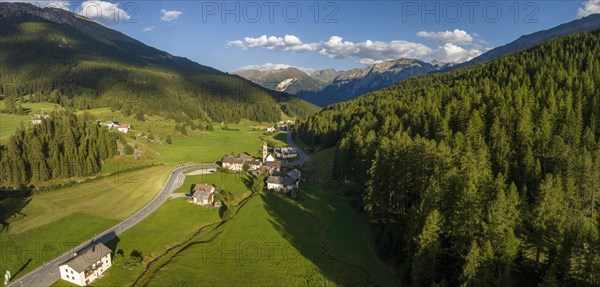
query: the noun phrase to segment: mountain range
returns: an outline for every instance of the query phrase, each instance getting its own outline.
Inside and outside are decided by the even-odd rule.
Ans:
[[[445,72],[495,59],[505,55],[525,50],[550,39],[575,33],[600,29],[600,14],[592,14],[592,15],[566,23],[550,29],[523,36],[508,44],[498,47],[468,61],[459,64],[434,62],[428,63],[414,59],[400,59],[374,64],[364,68],[341,72],[330,69],[309,73],[293,68],[283,70],[260,71],[256,70],[236,72],[237,74],[269,89],[286,91],[317,105],[323,106],[349,100],[359,96],[391,85],[411,76],[436,72]],[[290,69],[296,70],[294,76],[289,71]],[[325,73],[329,77],[322,77]]]

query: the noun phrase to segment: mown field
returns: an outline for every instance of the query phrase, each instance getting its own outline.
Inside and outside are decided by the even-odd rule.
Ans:
[[[219,227],[198,236],[163,261],[164,266],[144,278],[138,286],[280,286],[284,281],[287,286],[367,286],[372,283],[381,286],[396,286],[398,282],[394,272],[377,259],[371,247],[368,226],[360,214],[350,208],[346,201],[332,194],[322,186],[310,184],[303,190],[308,193],[297,202],[284,195],[268,193],[255,196],[246,203],[235,217]]]
[[[45,261],[52,259],[58,255],[116,224],[134,213],[148,202],[160,191],[173,167],[169,166],[160,166],[129,172],[117,173],[111,176],[40,194],[27,198],[8,198],[0,201],[1,209],[10,213],[9,218],[3,218],[4,223],[3,230],[0,234],[0,245],[7,249],[2,251],[3,256],[0,265],[1,270],[11,270],[14,274],[19,270],[23,269],[22,273],[14,275],[14,278],[34,269]]]

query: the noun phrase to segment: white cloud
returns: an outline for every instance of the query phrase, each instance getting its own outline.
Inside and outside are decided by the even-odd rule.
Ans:
[[[235,46],[244,49],[253,48],[257,48],[261,47],[269,50],[280,51],[293,51],[297,52],[310,51],[316,51],[318,47],[318,43],[303,43],[297,36],[291,35],[286,35],[283,37],[269,36],[263,35],[257,38],[246,37],[242,40],[235,40],[227,42],[227,47]]]
[[[253,65],[246,66],[239,69],[240,70],[249,70],[253,69],[261,71],[268,71],[284,69],[291,68],[295,68],[301,70],[305,72],[310,72],[314,71],[313,69],[295,66],[290,65],[286,64],[280,64],[270,63],[269,61],[269,63]]]
[[[600,13],[600,0],[590,0],[581,4],[584,6],[577,9],[577,16],[580,18],[588,16],[592,14],[595,14]]]
[[[440,47],[431,54],[429,58],[444,62],[461,63],[470,60],[475,57],[480,55],[482,52],[477,49],[472,49],[468,50],[459,46],[455,45],[451,43],[446,43],[445,45]]]
[[[330,58],[358,58],[360,63],[365,63],[390,60],[401,58],[423,58],[432,52],[432,49],[422,44],[399,40],[387,42],[367,40],[363,42],[356,43],[349,41],[344,41],[342,37],[336,36],[332,36],[328,41],[323,43],[319,53]]]
[[[162,13],[161,20],[164,21],[169,22],[173,21],[177,19],[181,16],[183,12],[175,10],[168,11],[164,9],[161,9],[161,15]]]
[[[150,32],[154,30],[154,26],[151,26],[147,27],[141,30],[144,32]]]
[[[115,24],[124,20],[128,20],[131,18],[128,13],[123,10],[119,8],[118,3],[114,3],[103,1],[83,1],[77,12],[77,13],[90,19],[101,23],[107,25]]]
[[[264,48],[275,51],[295,51],[314,52],[332,59],[356,59],[359,64],[370,65],[385,61],[406,58],[419,59],[425,61],[439,60],[437,61],[460,63],[471,59],[483,53],[479,48],[472,45],[473,37],[464,31],[457,30],[444,32],[422,35],[440,42],[441,46],[434,48],[418,43],[401,40],[394,40],[389,42],[368,40],[361,42],[346,41],[340,36],[332,36],[326,41],[318,43],[304,43],[297,37],[293,35],[287,35],[283,37],[272,36],[268,37],[266,35],[256,38],[247,37],[242,40],[228,41],[227,47],[238,47],[245,50],[252,48]],[[466,48],[459,46],[457,42],[466,42]]]
[[[422,31],[417,33],[417,36],[426,38],[436,43],[442,43],[463,44],[467,44],[473,42],[473,36],[469,34],[463,30],[456,29],[453,31],[431,32]]]

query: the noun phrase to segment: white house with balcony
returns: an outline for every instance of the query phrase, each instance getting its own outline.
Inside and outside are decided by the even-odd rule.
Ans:
[[[102,275],[107,269],[111,267],[111,250],[103,244],[99,243],[85,250],[79,254],[75,253],[73,258],[72,258],[64,264],[59,267],[61,279],[80,286],[86,286],[98,278],[102,277]]]

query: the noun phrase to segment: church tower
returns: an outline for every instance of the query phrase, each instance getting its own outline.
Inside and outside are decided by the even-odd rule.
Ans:
[[[265,162],[268,155],[268,146],[266,142],[264,142],[263,145],[263,152],[262,161]]]

